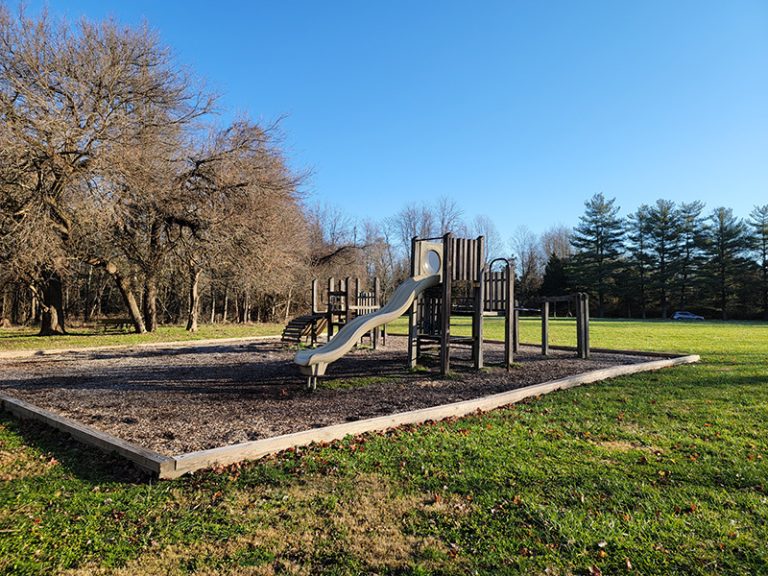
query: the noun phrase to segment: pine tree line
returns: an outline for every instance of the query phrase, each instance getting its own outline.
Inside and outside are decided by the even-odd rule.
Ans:
[[[596,316],[658,317],[667,318],[676,310],[686,310],[699,313],[708,318],[768,318],[768,205],[756,206],[746,220],[736,217],[731,208],[717,207],[707,213],[702,202],[679,203],[661,198],[653,204],[643,204],[625,218],[621,218],[615,199],[608,199],[600,192],[585,203],[586,208],[571,236],[571,243],[576,253],[564,262],[556,256],[550,257],[541,288],[549,292],[568,289],[586,291],[593,297]]]

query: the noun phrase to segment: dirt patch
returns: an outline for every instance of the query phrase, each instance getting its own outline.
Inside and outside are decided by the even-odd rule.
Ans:
[[[602,442],[597,442],[596,445],[602,448],[613,451],[622,452],[636,451],[653,452],[662,452],[659,447],[643,445],[626,441],[604,441]]]
[[[327,380],[312,394],[305,389],[305,381],[292,361],[296,349],[274,340],[191,348],[78,352],[4,362],[0,368],[0,391],[168,456],[340,423],[476,398],[596,369],[651,360],[657,358],[597,353],[588,360],[577,359],[572,352],[553,351],[549,357],[542,357],[538,349],[524,347],[515,358],[516,366],[508,372],[501,368],[488,368],[478,372],[468,368],[468,358],[457,351],[450,378],[441,378],[433,371],[411,373],[406,370],[405,338],[390,336],[386,349],[354,351],[329,367]],[[501,345],[487,345],[485,355],[487,364],[500,363],[504,354]]]

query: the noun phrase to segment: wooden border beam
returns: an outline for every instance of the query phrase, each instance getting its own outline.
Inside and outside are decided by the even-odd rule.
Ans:
[[[398,426],[467,415],[479,411],[483,412],[518,402],[527,398],[610,378],[696,362],[700,359],[698,355],[667,357],[649,362],[609,367],[471,400],[303,431],[260,440],[178,455],[174,457],[165,456],[35,406],[21,400],[0,394],[0,402],[3,408],[21,418],[37,420],[69,434],[75,439],[108,452],[116,452],[141,468],[158,475],[160,479],[170,479],[198,470],[258,458],[294,447],[342,439],[346,436],[387,429]],[[633,351],[629,353],[649,356],[663,356],[662,354]],[[608,352],[627,354],[628,352],[604,350]]]
[[[20,418],[38,421],[68,434],[80,442],[94,446],[106,452],[114,452],[129,460],[142,469],[158,475],[161,478],[171,477],[176,467],[175,459],[133,444],[119,438],[30,404],[22,400],[10,397],[4,394],[0,394],[0,403],[4,409]]]
[[[347,436],[385,430],[399,426],[464,416],[480,411],[485,412],[532,397],[610,378],[697,362],[700,358],[697,354],[642,363],[609,367],[484,397],[412,411],[335,425],[239,444],[179,455],[174,458],[176,465],[174,470],[161,477],[170,479],[201,469],[227,465],[246,460],[256,459],[291,448],[342,439]]]

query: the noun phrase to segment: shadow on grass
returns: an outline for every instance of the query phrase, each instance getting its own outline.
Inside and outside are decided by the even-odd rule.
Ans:
[[[28,339],[32,341],[37,338],[40,338],[41,344],[51,343],[50,342],[55,339],[63,339],[75,337],[89,337],[109,335],[131,335],[135,333],[129,332],[67,332],[66,334],[54,336],[43,336],[33,333],[11,334],[4,334],[0,333],[0,343],[5,340],[22,339]]]
[[[95,485],[103,483],[138,484],[148,484],[154,481],[153,475],[137,468],[129,461],[115,454],[110,454],[80,443],[67,434],[37,422],[15,418],[6,412],[0,411],[0,424],[9,431],[20,436],[25,444],[55,458],[66,471],[81,480]]]

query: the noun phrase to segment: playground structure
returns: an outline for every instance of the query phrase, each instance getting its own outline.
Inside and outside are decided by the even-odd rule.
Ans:
[[[575,307],[576,313],[577,344],[576,349],[578,358],[583,359],[588,359],[590,355],[589,328],[589,299],[587,294],[583,293],[578,293],[570,295],[553,297],[545,297],[541,299],[541,327],[542,331],[541,344],[542,355],[549,355],[549,313],[550,309],[549,305],[564,302],[569,303],[569,310],[572,303]]]
[[[373,331],[407,312],[409,316],[408,366],[412,368],[437,348],[441,375],[450,370],[451,347],[469,347],[472,365],[478,369],[483,367],[483,317],[488,314],[505,316],[505,367],[509,367],[513,361],[514,273],[512,263],[506,260],[497,260],[487,266],[484,261],[484,238],[469,239],[457,238],[449,233],[441,237],[422,239],[416,237],[412,239],[411,262],[411,277],[399,286],[385,306],[345,322],[337,334],[333,335],[333,323],[337,312],[333,311],[332,298],[340,296],[329,281],[329,296],[328,317],[329,343],[316,349],[299,351],[294,358],[302,373],[308,377],[308,386],[315,389],[318,377],[324,375],[327,367],[354,347],[365,333]],[[450,319],[452,314],[472,316],[472,332],[470,336],[450,336]],[[493,273],[491,265],[503,263],[503,269]],[[350,286],[348,280],[344,287],[345,294],[349,294]],[[316,302],[316,283],[313,287],[313,302]]]
[[[504,346],[504,365],[508,370],[514,359],[515,326],[514,317],[514,267],[511,261],[500,258],[486,264],[484,259],[485,239],[481,236],[475,239],[456,238],[450,233],[438,238],[412,240],[412,274],[417,273],[417,267],[424,259],[424,250],[436,250],[439,245],[441,260],[441,283],[419,295],[409,311],[408,366],[413,369],[422,359],[431,355],[436,351],[441,375],[450,371],[452,348],[470,348],[470,361],[476,370],[484,367],[483,343],[483,321],[485,316],[501,316],[505,317]],[[472,318],[471,336],[455,336],[451,334],[450,316],[468,316]],[[495,265],[501,265],[501,270],[493,271]]]
[[[328,343],[315,349],[299,351],[294,358],[311,389],[316,388],[318,377],[324,375],[328,365],[336,361],[354,347],[366,333],[370,333],[376,348],[379,328],[408,312],[408,368],[413,369],[426,358],[436,358],[442,376],[450,371],[452,349],[461,348],[469,349],[469,361],[474,369],[484,368],[483,337],[484,318],[490,316],[505,317],[503,367],[510,369],[519,345],[519,316],[514,307],[514,263],[504,257],[485,263],[485,239],[481,236],[475,239],[457,238],[447,232],[444,236],[424,239],[413,237],[411,249],[411,276],[399,286],[388,303],[381,307],[376,289],[371,302],[367,293],[361,293],[357,281],[353,298],[349,278],[336,289],[332,278],[328,285],[328,306],[325,312],[316,311],[317,283],[313,282],[313,313],[319,317],[325,313],[329,338]],[[589,324],[588,299],[585,294],[542,298],[542,355],[549,355],[549,304],[560,302],[575,303],[577,314],[577,354],[579,358],[589,358]],[[472,318],[470,336],[451,335],[451,316],[468,316]],[[341,328],[334,336],[336,325]],[[354,313],[368,312],[354,317]]]
[[[299,343],[304,341],[313,347],[317,345],[320,333],[326,330],[328,342],[337,331],[356,317],[374,312],[381,307],[381,290],[379,278],[374,278],[373,289],[361,290],[361,283],[359,278],[352,279],[348,277],[337,282],[333,277],[328,279],[324,298],[320,297],[317,279],[313,279],[311,285],[311,313],[294,318],[287,325],[282,335],[282,341]],[[372,348],[377,349],[380,341],[384,346],[386,342],[386,326],[378,326],[361,336],[370,338]]]

